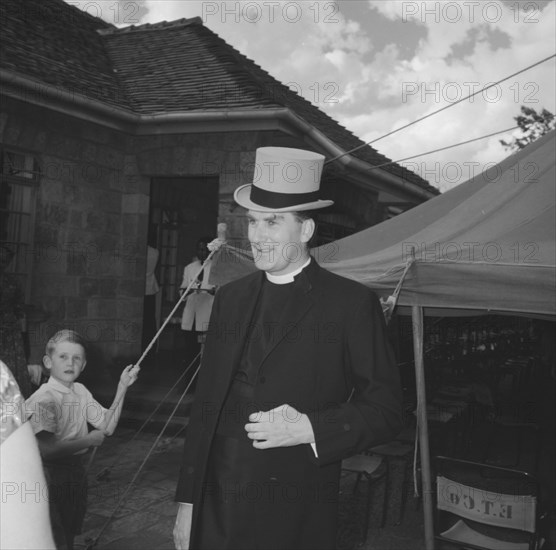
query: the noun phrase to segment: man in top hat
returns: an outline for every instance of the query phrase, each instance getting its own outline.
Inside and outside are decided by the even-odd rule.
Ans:
[[[233,198],[247,210],[248,235],[258,272],[223,286],[216,295],[194,402],[188,426],[176,499],[180,503],[174,533],[177,548],[248,550],[331,550],[335,547],[340,469],[342,458],[392,439],[401,428],[401,395],[398,372],[388,343],[381,306],[375,295],[363,285],[323,270],[309,254],[308,243],[316,229],[310,211],[332,205],[332,201],[320,199],[319,190],[324,156],[308,151],[288,148],[266,147],[257,149],[254,184],[238,187]]]

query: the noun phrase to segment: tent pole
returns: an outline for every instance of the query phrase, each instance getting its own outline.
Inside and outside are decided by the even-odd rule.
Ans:
[[[431,478],[428,430],[426,408],[426,394],[423,355],[423,308],[419,306],[412,306],[412,320],[417,400],[417,425],[421,464],[422,490],[425,536],[425,550],[434,550],[433,511],[433,495]]]

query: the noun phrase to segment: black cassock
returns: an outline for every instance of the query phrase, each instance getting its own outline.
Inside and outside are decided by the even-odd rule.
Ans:
[[[398,372],[387,340],[381,308],[376,296],[363,286],[320,269],[313,259],[292,284],[278,285],[267,282],[263,273],[257,273],[225,286],[217,293],[186,440],[176,500],[194,503],[191,548],[209,550],[333,549],[335,545],[338,487],[341,458],[391,439],[401,427],[401,395]],[[284,404],[291,406],[283,412],[289,422],[296,422],[296,410],[309,416],[315,433],[317,457],[310,445],[260,450],[254,448],[244,429],[250,413],[269,410]]]

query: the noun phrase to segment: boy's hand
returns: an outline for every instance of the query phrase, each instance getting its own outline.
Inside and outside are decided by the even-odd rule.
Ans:
[[[105,436],[103,432],[103,431],[95,429],[90,432],[89,431],[88,437],[90,445],[91,446],[97,447],[103,444]]]
[[[131,364],[126,367],[122,372],[120,379],[120,383],[125,387],[128,387],[134,383],[137,379],[140,368],[138,365]]]

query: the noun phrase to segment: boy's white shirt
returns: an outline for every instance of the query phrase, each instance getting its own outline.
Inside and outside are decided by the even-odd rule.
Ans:
[[[87,422],[98,429],[102,429],[108,410],[95,400],[91,393],[82,383],[74,382],[69,388],[51,376],[47,382],[39,387],[26,401],[26,414],[35,434],[44,431],[52,433],[59,439],[63,441],[71,440],[87,436],[88,432]],[[74,454],[81,454],[88,451],[85,449]]]

